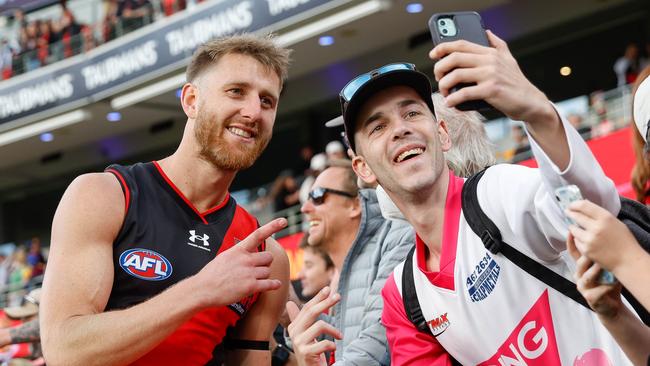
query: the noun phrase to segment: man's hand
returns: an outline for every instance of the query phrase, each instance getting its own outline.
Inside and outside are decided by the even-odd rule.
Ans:
[[[514,58],[510,52],[506,43],[491,32],[487,30],[487,36],[492,47],[486,47],[463,40],[441,43],[430,51],[429,57],[437,61],[434,67],[434,75],[441,93],[444,97],[448,106],[453,107],[463,102],[473,100],[484,100],[514,120],[519,120],[532,123],[550,118],[557,119],[555,111],[545,95],[531,83],[523,74]],[[461,83],[477,85],[468,86],[450,94],[450,89]]]
[[[573,235],[569,234],[567,241],[567,247],[570,254],[576,261],[576,271],[574,275],[578,291],[580,292],[590,306],[601,318],[605,318],[611,320],[615,319],[619,314],[623,305],[621,298],[621,291],[622,285],[618,282],[611,285],[607,285],[599,284],[598,280],[602,267],[585,256],[580,254],[579,250],[576,246]]]
[[[335,343],[329,340],[316,341],[320,335],[327,334],[337,339],[342,339],[343,335],[336,328],[322,320],[317,320],[318,316],[337,303],[340,299],[340,294],[334,294],[330,296],[330,291],[329,287],[325,287],[301,309],[299,310],[297,305],[291,301],[287,303],[287,309],[291,322],[287,329],[293,344],[294,352],[300,366],[316,366],[327,365],[324,354],[327,351],[336,351]]]
[[[254,231],[248,237],[217,256],[200,271],[193,279],[203,299],[202,304],[207,307],[212,306],[222,306],[230,304],[255,293],[278,289],[282,286],[281,281],[269,278],[271,273],[270,266],[274,258],[269,251],[259,252],[257,247],[268,238],[285,227],[287,223],[286,219],[281,218],[272,221]]]

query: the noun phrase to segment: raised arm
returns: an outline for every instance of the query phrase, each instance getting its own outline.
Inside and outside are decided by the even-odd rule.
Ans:
[[[434,74],[439,83],[439,88],[448,105],[452,107],[469,100],[484,100],[513,120],[524,121],[529,132],[560,170],[564,170],[569,165],[570,157],[569,148],[563,126],[557,113],[547,97],[524,76],[515,59],[510,52],[506,43],[491,32],[487,31],[488,39],[492,47],[486,47],[462,40],[458,41],[441,43],[430,52],[430,58],[439,60],[434,67]],[[477,84],[463,88],[450,94],[450,90],[459,83]]]
[[[235,330],[229,337],[235,340],[245,340],[269,342],[283,312],[287,301],[290,284],[289,260],[285,251],[274,239],[268,239],[267,244],[267,251],[273,255],[273,261],[270,267],[270,278],[281,281],[282,285],[278,290],[263,292],[244,318],[238,324]],[[242,348],[237,348],[228,351],[226,357],[226,365],[249,365],[254,366],[271,364],[271,350],[254,350]]]
[[[284,221],[275,221],[259,229],[237,245],[219,255],[196,275],[182,281],[149,300],[124,310],[104,312],[113,283],[112,245],[121,227],[125,213],[125,200],[119,184],[113,176],[107,173],[82,175],[72,183],[64,195],[54,217],[50,255],[43,288],[43,297],[40,307],[41,334],[44,353],[49,365],[123,365],[133,362],[153,348],[196,312],[207,307],[227,305],[252,293],[281,287],[279,281],[269,279],[262,274],[257,278],[260,269],[269,265],[273,259],[269,253],[256,253],[257,244],[285,225]]]

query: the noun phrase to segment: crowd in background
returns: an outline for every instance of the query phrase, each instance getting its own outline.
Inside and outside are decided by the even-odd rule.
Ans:
[[[15,10],[4,26],[0,26],[2,33],[0,37],[0,79],[4,80],[16,75],[31,71],[43,66],[87,51],[148,24],[161,17],[169,16],[203,0],[105,0],[96,4],[103,7],[103,18],[96,24],[85,24],[77,20],[74,9],[69,8],[66,0],[62,0],[57,6],[61,8],[61,16],[56,19],[45,18],[28,20],[28,16],[20,9]]]

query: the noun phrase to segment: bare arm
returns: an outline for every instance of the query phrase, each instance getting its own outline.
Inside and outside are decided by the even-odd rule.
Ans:
[[[285,225],[276,221],[259,229],[242,242],[219,255],[194,276],[180,282],[145,302],[124,310],[103,312],[109,297],[113,281],[112,244],[121,227],[125,212],[125,201],[117,180],[108,173],[82,175],[70,185],[63,197],[54,218],[50,256],[44,284],[40,314],[43,350],[49,365],[123,365],[134,361],[152,349],[196,312],[207,307],[229,304],[252,293],[280,287],[276,280],[268,280],[263,271],[272,260],[269,253],[253,253],[259,242]]]
[[[276,290],[262,293],[251,309],[237,326],[231,338],[235,339],[267,341],[272,340],[272,334],[278,323],[287,301],[290,284],[289,275],[289,261],[285,251],[275,240],[269,239],[267,243],[267,249],[273,256],[270,278],[276,279],[282,282],[282,287]],[[271,365],[271,349],[266,351],[238,349],[227,351],[227,365]]]
[[[567,242],[568,251],[576,261],[576,271],[575,276],[577,288],[597,315],[601,322],[610,333],[633,364],[645,366],[650,356],[650,329],[621,301],[621,284],[605,285],[598,284],[598,278],[602,267],[585,256],[581,254],[572,235],[569,235]]]

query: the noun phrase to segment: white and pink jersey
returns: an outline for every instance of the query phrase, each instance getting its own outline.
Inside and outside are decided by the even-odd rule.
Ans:
[[[464,180],[450,174],[446,201],[442,247],[439,272],[427,272],[425,262],[425,244],[417,237],[413,266],[414,281],[422,312],[434,336],[418,331],[406,317],[401,292],[403,262],[397,267],[383,289],[384,307],[382,322],[386,327],[393,365],[451,365],[449,354],[464,365],[562,365],[589,366],[632,365],[628,359],[594,314],[571,299],[542,283],[502,256],[490,253],[466,222],[461,210],[461,193]],[[619,209],[618,197],[611,181],[605,177],[581,138],[565,124],[571,151],[571,162],[565,172],[559,172],[531,138],[531,143],[541,169],[534,169],[512,165],[498,165],[489,169],[479,183],[477,190],[481,207],[500,229],[504,241],[568,279],[572,279],[575,263],[565,255],[566,224],[552,194],[554,188],[564,184],[577,184],[585,197],[616,213]]]

